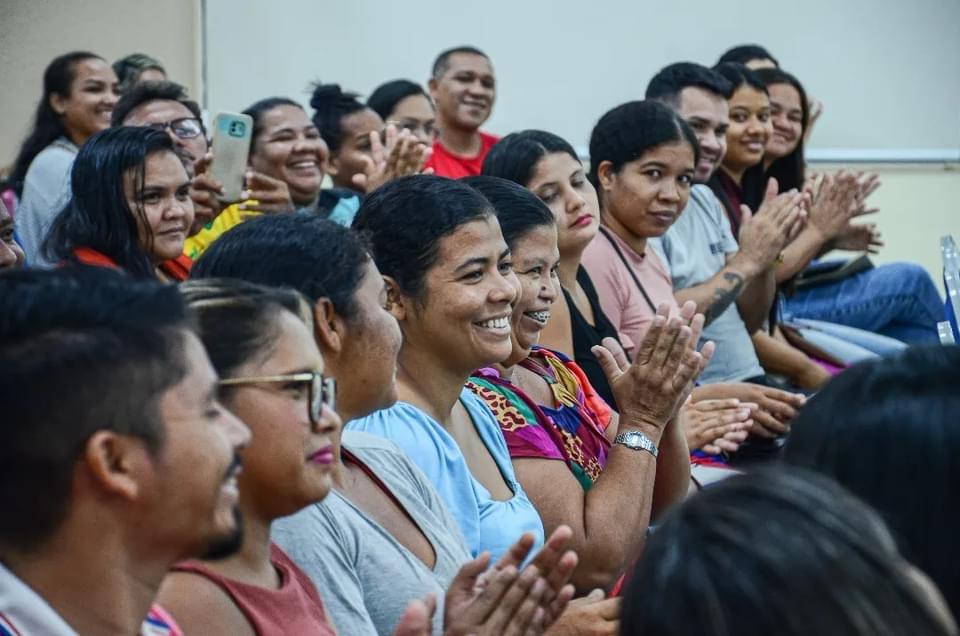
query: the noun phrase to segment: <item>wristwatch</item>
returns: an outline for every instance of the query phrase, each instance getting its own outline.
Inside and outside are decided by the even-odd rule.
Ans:
[[[641,432],[637,431],[627,431],[618,433],[614,440],[614,444],[619,444],[633,450],[642,450],[650,453],[656,458],[658,454],[658,450],[653,441]]]

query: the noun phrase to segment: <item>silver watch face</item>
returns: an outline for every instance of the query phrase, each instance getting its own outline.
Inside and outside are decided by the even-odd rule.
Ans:
[[[616,436],[615,442],[623,444],[629,448],[647,450],[656,456],[657,452],[656,446],[649,438],[639,431],[629,431]]]

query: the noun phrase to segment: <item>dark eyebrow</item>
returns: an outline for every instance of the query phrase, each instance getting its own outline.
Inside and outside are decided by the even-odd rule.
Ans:
[[[283,133],[296,133],[295,129],[291,126],[287,126],[282,128],[271,131],[269,134],[271,137]]]
[[[652,168],[667,169],[667,165],[659,161],[648,161],[641,164],[640,168]]]
[[[490,261],[490,259],[483,257],[476,257],[467,260],[455,269],[455,273],[476,265],[481,265],[486,266]],[[511,255],[511,251],[508,247],[498,256],[497,260],[498,262],[503,260]]]
[[[457,267],[454,271],[459,272],[473,266],[478,265],[486,266],[489,262],[489,259],[485,257],[477,257],[469,259]]]

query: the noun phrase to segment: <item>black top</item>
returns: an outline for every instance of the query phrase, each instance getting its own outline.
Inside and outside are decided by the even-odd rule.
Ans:
[[[564,288],[563,292],[570,312],[575,361],[582,369],[598,394],[615,410],[619,410],[614,399],[611,389],[602,368],[591,350],[592,346],[601,345],[604,338],[611,337],[619,341],[618,333],[601,309],[596,291],[585,269],[580,267],[577,273],[577,280],[586,295],[593,313],[595,325],[591,325],[577,308],[569,294]]]

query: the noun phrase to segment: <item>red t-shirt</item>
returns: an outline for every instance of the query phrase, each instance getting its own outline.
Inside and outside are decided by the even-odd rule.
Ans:
[[[499,137],[480,131],[481,145],[480,152],[474,157],[464,157],[452,153],[443,146],[439,140],[435,141],[432,147],[432,154],[423,168],[432,168],[435,175],[456,179],[480,174],[483,161],[491,147],[498,141]]]

